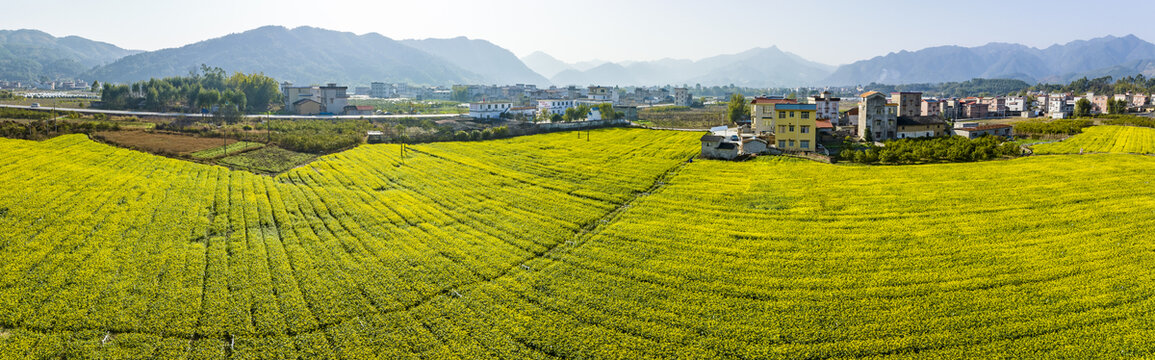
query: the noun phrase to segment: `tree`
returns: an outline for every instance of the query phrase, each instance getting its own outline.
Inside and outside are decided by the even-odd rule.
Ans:
[[[1111,98],[1113,99],[1108,99],[1107,106],[1108,104],[1108,112],[1111,114],[1122,114],[1126,112],[1127,104],[1126,100],[1118,100]]]
[[[100,84],[98,81],[94,80],[91,85],[91,87],[90,87],[92,91],[99,91],[100,89]]]
[[[1089,117],[1091,114],[1092,103],[1086,98],[1081,98],[1076,102],[1074,111],[1074,115],[1078,117]]]
[[[218,91],[209,89],[200,89],[198,93],[197,92],[196,106],[202,108],[210,108],[219,103],[220,99],[220,94]]]
[[[618,118],[617,114],[614,109],[612,104],[608,103],[603,103],[598,105],[598,109],[600,113],[603,120],[614,120]]]
[[[535,122],[548,122],[551,120],[552,116],[553,115],[551,111],[544,109],[540,109],[542,110],[539,110],[536,116],[533,120]]]
[[[744,96],[734,93],[731,96],[727,106],[727,113],[728,119],[732,122],[742,121],[748,119],[750,111]]]

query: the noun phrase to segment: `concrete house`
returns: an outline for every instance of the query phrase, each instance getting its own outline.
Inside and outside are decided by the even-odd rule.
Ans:
[[[1013,138],[1013,126],[1005,124],[980,125],[976,123],[968,123],[966,124],[961,124],[953,130],[953,135],[961,136],[972,139],[987,135],[992,136],[1001,136],[1009,139]]]
[[[758,97],[751,101],[751,120],[752,118],[751,130],[757,135],[769,135],[774,133],[775,129],[775,120],[778,114],[775,108],[776,105],[789,104],[797,104],[797,100],[787,99],[778,96],[770,97]]]
[[[701,157],[711,159],[731,160],[737,158],[740,154],[740,149],[738,143],[728,141],[722,136],[708,134],[701,137]]]
[[[839,116],[839,106],[840,98],[836,97],[831,97],[831,93],[828,91],[823,91],[821,95],[817,96],[812,96],[811,98],[816,107],[816,115],[818,120],[830,120],[833,122],[838,120]]]
[[[674,106],[684,106],[688,107],[692,105],[692,96],[687,88],[674,88]]]
[[[469,103],[469,116],[475,119],[497,119],[504,113],[508,111],[512,108],[512,102],[481,102],[479,103]]]
[[[323,110],[318,113],[339,114],[344,112],[348,100],[347,87],[343,86],[338,86],[334,83],[330,83],[325,86],[307,86],[299,87],[295,86],[290,82],[283,82],[281,91],[284,96],[285,106],[285,110],[300,114],[301,112],[296,110],[295,105],[300,99],[310,99],[320,104]]]
[[[874,141],[880,141],[897,138],[897,104],[887,103],[887,99],[883,94],[876,91],[870,91],[860,95],[861,99],[859,103],[859,116],[857,129],[857,133],[860,138],[865,139],[869,138]]]
[[[948,128],[947,123],[937,117],[921,116],[899,116],[897,120],[898,132],[898,138],[916,138],[946,136]]]
[[[919,116],[921,112],[922,96],[922,92],[896,92],[891,93],[890,102],[897,105],[897,116]]]
[[[324,109],[321,103],[311,98],[304,98],[292,103],[292,111],[299,115],[317,115],[323,113]]]

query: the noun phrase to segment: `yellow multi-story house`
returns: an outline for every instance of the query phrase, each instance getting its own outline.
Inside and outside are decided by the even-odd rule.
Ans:
[[[752,130],[758,135],[766,137],[773,136],[773,141],[771,145],[783,150],[804,151],[815,151],[816,145],[816,104],[798,104],[795,100],[776,98],[756,98],[752,103]]]

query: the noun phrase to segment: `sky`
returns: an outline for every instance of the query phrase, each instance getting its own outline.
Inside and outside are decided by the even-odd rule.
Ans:
[[[756,47],[774,46],[817,62],[839,65],[899,51],[946,45],[977,46],[992,42],[1006,42],[1038,47],[1105,36],[1131,34],[1155,43],[1155,27],[1148,21],[1155,12],[1155,1],[1143,0],[1125,1],[999,1],[977,0],[963,2],[896,0],[877,2],[832,0],[814,1],[593,0],[575,1],[533,0],[419,0],[391,1],[293,0],[271,1],[214,0],[181,1],[161,0],[1,0],[0,29],[38,29],[56,36],[75,35],[131,49],[150,50],[175,47],[268,25],[309,26],[361,34],[375,32],[394,39],[448,38],[462,36],[490,41],[521,56],[540,50],[569,63],[597,59],[611,61],[641,61],[668,58],[696,60],[716,55],[737,53]]]

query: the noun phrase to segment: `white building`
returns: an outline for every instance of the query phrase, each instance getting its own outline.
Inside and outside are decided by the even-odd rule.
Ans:
[[[608,87],[596,86],[590,86],[588,89],[587,100],[593,100],[608,101],[617,104],[619,101],[619,95],[616,89]]]
[[[347,87],[345,86],[338,86],[334,83],[330,83],[325,86],[319,87],[321,98],[321,102],[325,108],[327,113],[334,114],[342,114],[348,102]]]
[[[1048,103],[1047,112],[1050,117],[1054,119],[1060,119],[1069,117],[1073,115],[1075,101],[1066,96],[1056,95],[1050,95]]]
[[[675,88],[674,101],[674,106],[683,106],[688,107],[693,105],[692,94],[690,94],[687,88]]]
[[[1026,98],[1022,97],[1007,97],[1005,104],[1006,110],[1009,112],[1021,112],[1028,111],[1029,107],[1028,109],[1026,102]]]
[[[508,111],[512,108],[512,102],[482,102],[480,103],[469,103],[469,116],[475,119],[497,119],[504,113]]]
[[[292,112],[296,111],[294,104],[305,99],[309,99],[320,103],[325,113],[334,114],[341,114],[344,110],[348,100],[347,87],[343,86],[337,86],[334,82],[322,87],[318,86],[310,86],[296,87],[290,82],[283,82],[281,91],[284,96],[285,110]]]
[[[821,96],[811,96],[812,100],[816,106],[816,119],[821,120],[831,120],[835,122],[839,119],[839,106],[840,98],[832,97],[830,91],[823,91]]]
[[[369,96],[372,98],[392,98],[397,96],[397,92],[395,88],[389,84],[384,83],[380,82],[372,82],[370,86]]]
[[[566,100],[551,99],[547,100],[538,100],[538,112],[546,112],[551,114],[562,115],[564,114],[566,109],[576,106],[576,102],[573,100]]]

